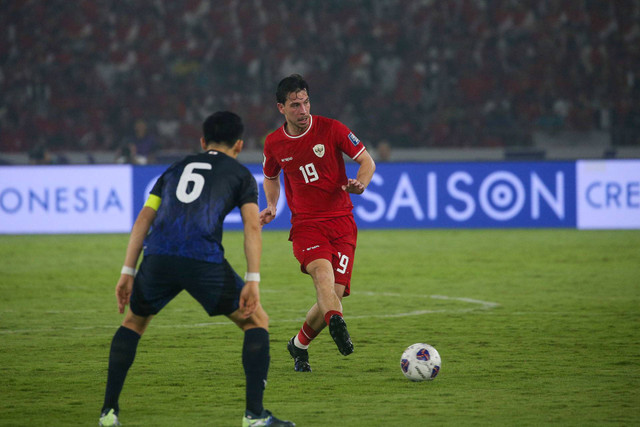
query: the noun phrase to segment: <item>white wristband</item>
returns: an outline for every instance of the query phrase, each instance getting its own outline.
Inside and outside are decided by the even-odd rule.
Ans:
[[[244,281],[246,282],[251,281],[260,282],[260,273],[250,272],[246,272],[248,273],[245,273]]]
[[[127,274],[125,275],[135,276],[136,272],[136,269],[131,267],[125,266],[123,266],[121,270],[121,274]]]

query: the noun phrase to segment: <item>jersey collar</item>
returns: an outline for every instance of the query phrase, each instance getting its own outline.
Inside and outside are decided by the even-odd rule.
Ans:
[[[306,131],[299,135],[291,135],[287,133],[286,128],[286,121],[285,123],[282,127],[283,133],[288,137],[292,139],[297,139],[302,137],[306,135],[311,129],[313,125],[313,117],[314,116],[310,115],[310,122],[309,126]]]

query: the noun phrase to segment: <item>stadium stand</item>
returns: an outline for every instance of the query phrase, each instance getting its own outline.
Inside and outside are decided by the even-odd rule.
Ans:
[[[94,1],[40,1],[18,0],[0,3],[0,159],[46,147],[52,160],[76,163],[128,161],[121,149],[130,146],[136,121],[144,121],[153,140],[153,161],[162,162],[193,146],[203,118],[213,110],[230,109],[245,117],[247,147],[259,151],[264,136],[282,121],[275,107],[274,85],[282,76],[299,71],[311,84],[313,112],[342,119],[366,142],[388,141],[394,153],[419,150],[496,148],[514,155],[547,151],[568,141],[597,141],[592,147],[611,155],[628,147],[640,147],[640,1],[461,0],[380,0],[303,2],[258,0]]]

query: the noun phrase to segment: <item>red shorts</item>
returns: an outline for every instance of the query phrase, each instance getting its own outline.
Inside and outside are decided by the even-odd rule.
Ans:
[[[346,286],[344,296],[350,295],[350,285],[357,239],[357,229],[353,216],[344,216],[325,220],[309,221],[293,224],[291,228],[289,239],[293,244],[293,252],[300,264],[302,273],[307,273],[306,266],[312,261],[318,259],[327,259],[332,263],[335,277],[335,283]]]

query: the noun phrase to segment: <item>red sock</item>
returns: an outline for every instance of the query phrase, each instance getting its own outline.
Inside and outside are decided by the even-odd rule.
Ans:
[[[317,336],[319,332],[316,331],[310,327],[307,323],[305,321],[302,327],[297,336],[300,343],[308,346],[313,339]]]
[[[336,314],[340,316],[341,317],[343,316],[341,312],[333,310],[331,310],[326,313],[325,312],[324,319],[328,326],[329,325],[331,317]]]

